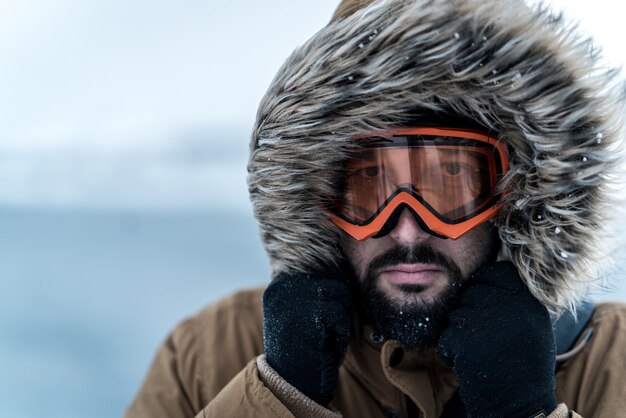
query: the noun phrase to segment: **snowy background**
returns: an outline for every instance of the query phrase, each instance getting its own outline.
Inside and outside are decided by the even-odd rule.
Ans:
[[[173,1],[169,0],[0,0],[0,417],[119,417],[137,390],[159,343],[178,321],[232,290],[265,283],[269,270],[251,213],[245,182],[248,141],[258,102],[285,56],[327,22],[338,1],[297,2],[292,0]],[[552,1],[553,5],[581,23],[581,29],[594,37],[613,66],[626,63],[623,41],[626,37],[622,18],[610,1]],[[626,288],[618,282],[610,291],[596,298],[626,300]],[[618,259],[625,259],[623,249],[617,250]]]

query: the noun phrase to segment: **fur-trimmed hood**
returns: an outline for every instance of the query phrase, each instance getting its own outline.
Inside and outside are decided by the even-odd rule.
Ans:
[[[615,148],[622,139],[623,87],[613,72],[599,67],[599,55],[588,40],[580,38],[568,24],[542,7],[531,9],[518,0],[383,0],[375,2],[344,0],[333,21],[292,53],[278,73],[260,105],[252,138],[248,183],[254,209],[274,271],[306,271],[321,263],[338,260],[338,229],[329,221],[325,207],[334,194],[344,160],[358,144],[351,137],[408,125],[422,112],[445,110],[475,121],[495,132],[511,151],[511,169],[501,183],[505,192],[500,213],[495,219],[506,256],[512,260],[532,292],[551,310],[569,306],[581,296],[588,278],[607,197],[607,182],[615,162]]]

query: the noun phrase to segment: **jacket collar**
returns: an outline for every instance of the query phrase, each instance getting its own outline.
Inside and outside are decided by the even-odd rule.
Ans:
[[[404,409],[404,394],[411,398],[425,418],[437,417],[442,414],[444,406],[458,389],[458,382],[452,371],[441,362],[433,349],[423,352],[414,352],[406,350],[398,341],[378,339],[369,327],[364,327],[362,333],[352,338],[344,364],[350,373],[356,376],[370,394],[384,406],[396,409]]]

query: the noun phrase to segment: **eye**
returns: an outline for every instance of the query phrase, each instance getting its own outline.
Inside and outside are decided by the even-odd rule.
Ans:
[[[348,187],[355,189],[355,190],[361,188],[369,189],[371,185],[379,181],[382,176],[384,172],[382,168],[376,165],[367,165],[362,167],[354,169],[352,172],[347,175],[347,182],[350,186]]]
[[[362,175],[366,177],[373,178],[379,175],[380,169],[379,167],[375,166],[371,166],[363,169],[362,170]]]
[[[471,171],[470,167],[464,164],[451,162],[453,163],[448,163],[442,164],[442,170],[446,175],[451,176],[456,176],[461,175],[464,171],[468,172]]]

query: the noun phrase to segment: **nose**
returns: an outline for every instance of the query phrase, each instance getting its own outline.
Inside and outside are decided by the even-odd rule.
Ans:
[[[433,236],[421,228],[418,222],[406,207],[402,211],[396,225],[389,234],[389,236],[401,245],[410,246],[427,240]]]

